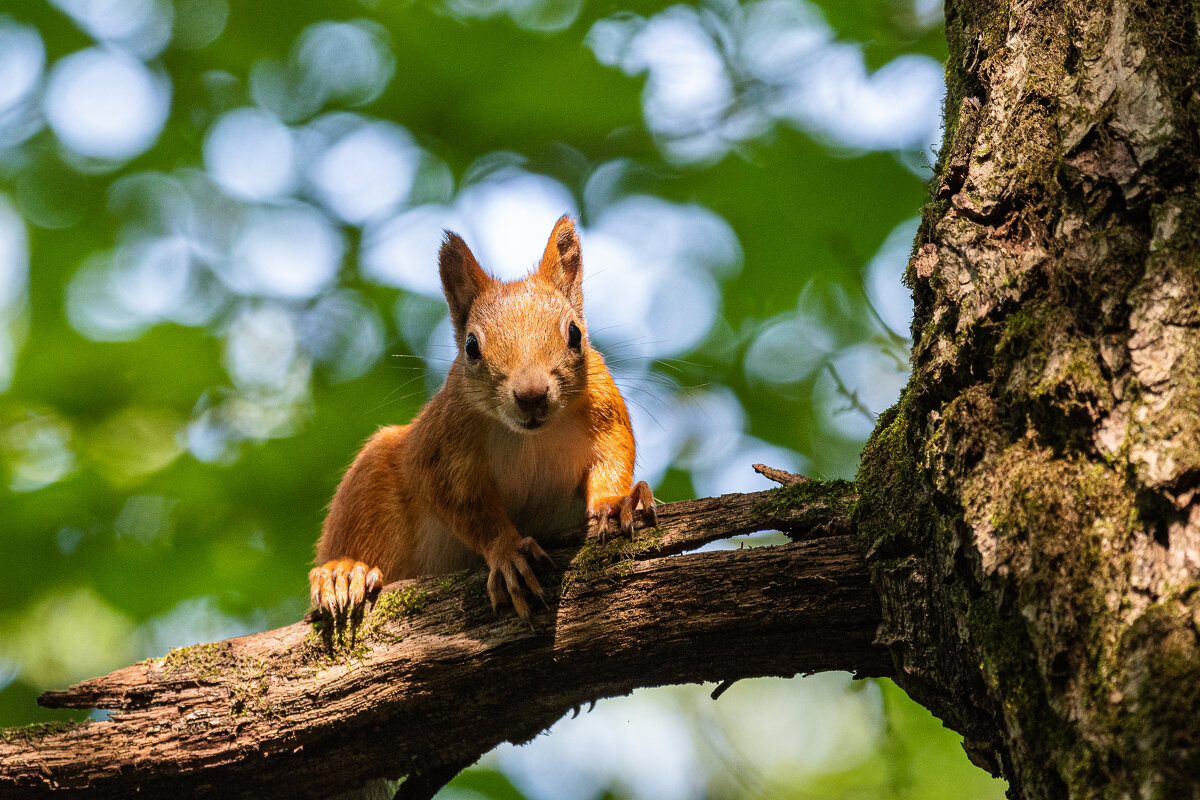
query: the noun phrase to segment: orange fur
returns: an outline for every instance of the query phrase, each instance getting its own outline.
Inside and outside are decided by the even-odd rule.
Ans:
[[[587,341],[581,290],[582,264],[578,239],[569,217],[557,222],[538,268],[523,280],[506,283],[487,276],[460,237],[448,232],[440,254],[440,270],[459,349],[443,386],[410,424],[381,428],[364,446],[338,487],[317,546],[317,567],[309,573],[314,605],[335,613],[362,602],[378,569],[379,584],[406,577],[443,573],[486,562],[490,569],[488,589],[493,606],[510,601],[521,617],[530,615],[520,582],[540,598],[543,592],[531,566],[545,555],[535,538],[593,517],[604,532],[613,516],[631,533],[632,513],[639,503],[653,515],[652,498],[644,482],[631,487],[636,448],[626,407],[603,360]],[[572,323],[579,328],[579,347],[570,346]],[[468,357],[468,340],[478,345],[479,358]]]

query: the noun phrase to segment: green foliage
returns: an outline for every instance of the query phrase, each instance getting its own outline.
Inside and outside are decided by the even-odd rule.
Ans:
[[[489,800],[525,800],[525,797],[502,772],[492,769],[478,768],[465,771],[455,778],[450,785],[450,791],[455,793],[461,791],[472,792]]]

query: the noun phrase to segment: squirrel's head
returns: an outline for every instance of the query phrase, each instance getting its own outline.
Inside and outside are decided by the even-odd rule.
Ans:
[[[554,417],[584,392],[587,376],[587,330],[582,307],[582,265],[580,245],[572,220],[567,215],[557,221],[538,267],[522,280],[504,283],[485,273],[461,237],[447,230],[440,254],[440,274],[459,350],[453,367],[464,379],[466,402],[518,432],[535,432],[553,421]]]

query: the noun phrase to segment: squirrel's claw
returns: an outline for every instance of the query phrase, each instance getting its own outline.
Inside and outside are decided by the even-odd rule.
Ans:
[[[544,551],[532,537],[525,537],[518,545],[518,551],[526,558],[517,562],[517,567],[526,584],[541,601],[545,608],[550,609],[543,589],[529,564],[527,559],[533,559],[546,562],[551,567],[555,566],[553,559]]]
[[[637,502],[643,510],[644,515],[648,515],[654,527],[659,526],[656,504],[651,490],[648,484],[644,481],[640,481],[632,488],[631,495],[637,495]]]
[[[521,583],[522,578],[526,587],[548,607],[544,591],[530,564],[530,560],[543,560],[553,565],[552,560],[532,537],[525,537],[516,542],[509,552],[489,557],[490,570],[487,585],[489,597],[494,611],[498,611],[501,605],[510,602],[516,612],[522,619],[529,620],[531,614]]]
[[[652,491],[645,481],[640,481],[631,488],[627,495],[619,495],[597,498],[588,509],[589,520],[594,521],[594,530],[603,543],[609,529],[610,520],[616,519],[618,524],[618,533],[624,533],[633,536],[635,513],[639,506],[643,511],[643,518],[648,517],[655,527],[659,524]]]
[[[336,616],[341,613],[353,610],[364,603],[367,595],[376,591],[383,585],[382,573],[377,567],[373,568],[364,563],[350,559],[333,560],[311,570],[309,574],[311,600],[314,609]]]

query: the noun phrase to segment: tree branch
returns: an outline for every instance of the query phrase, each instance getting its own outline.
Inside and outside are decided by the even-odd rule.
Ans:
[[[404,582],[388,587],[355,629],[306,620],[280,629],[180,650],[40,698],[45,706],[109,709],[111,720],[0,731],[0,794],[39,795],[53,789],[86,789],[96,795],[257,797],[327,796],[375,777],[393,777],[470,761],[505,740],[525,741],[583,703],[649,686],[839,669],[866,675],[887,675],[893,667],[885,647],[873,643],[881,611],[852,532],[853,488],[844,482],[806,482],[785,488],[660,506],[658,528],[638,530],[636,538],[584,543],[578,531],[551,554],[563,568],[545,577],[551,601],[529,627],[512,616],[498,620],[486,604],[485,570]],[[783,530],[794,542],[778,546],[671,556],[715,540],[771,528]]]

